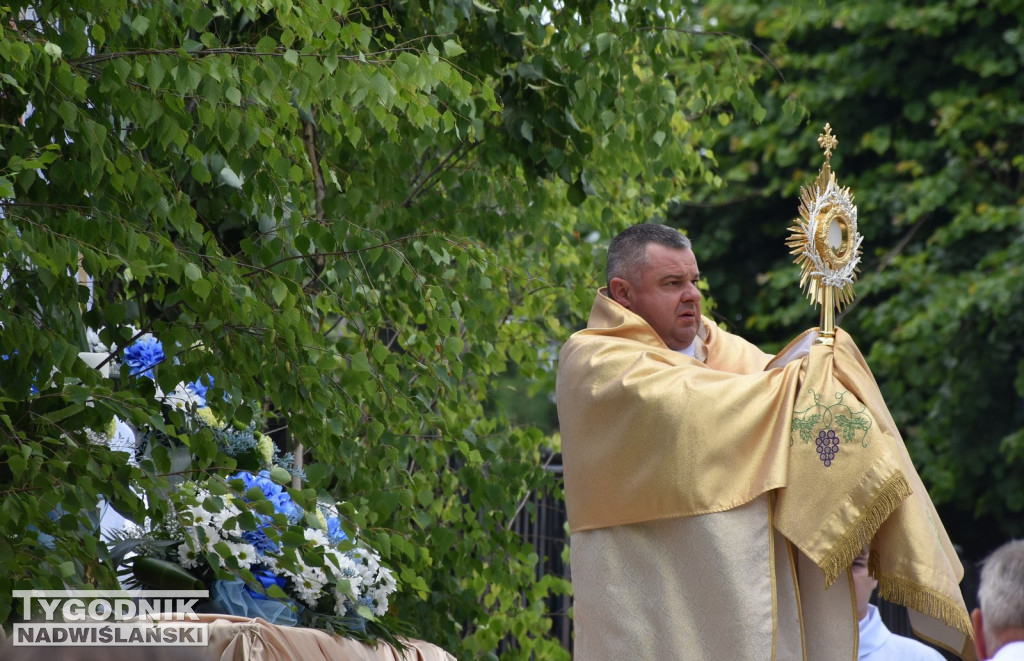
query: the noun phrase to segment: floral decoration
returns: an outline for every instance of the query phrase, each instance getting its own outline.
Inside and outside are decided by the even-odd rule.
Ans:
[[[175,410],[176,426],[168,433],[155,429],[133,429],[131,442],[119,448],[129,451],[131,461],[150,453],[158,444],[167,447],[173,456],[185,456],[185,466],[173,469],[196,478],[181,482],[169,496],[167,514],[159,520],[146,520],[142,525],[128,524],[108,536],[112,541],[111,554],[119,567],[124,585],[183,589],[207,586],[212,598],[203,608],[212,612],[261,617],[276,624],[312,626],[366,641],[379,637],[401,646],[395,635],[398,624],[382,618],[397,587],[393,572],[382,564],[377,553],[361,541],[354,529],[347,532],[335,506],[303,490],[301,504],[294,497],[300,493],[284,486],[305,475],[293,469],[292,455],[279,453],[271,438],[259,430],[259,408],[245,426],[219,419],[207,401],[215,382],[208,373],[191,383],[181,383],[168,396],[156,389],[165,411]],[[235,459],[237,468],[228,475],[189,467],[189,447],[180,444],[181,435],[211,434],[219,451]],[[154,369],[167,358],[159,340],[145,335],[124,351],[123,361],[132,377],[155,379]],[[124,436],[124,423],[116,419],[105,435],[111,445],[116,429]]]
[[[182,579],[182,586],[200,581],[211,589],[210,611],[261,617],[277,624],[318,626],[357,638],[368,636],[367,624],[384,615],[397,584],[391,570],[383,566],[375,552],[347,534],[334,507],[320,502],[313,512],[305,512],[267,470],[255,474],[241,470],[226,481],[216,476],[201,482],[186,482],[170,496],[172,517],[140,527],[128,527],[114,556],[121,555],[126,584],[148,585],[155,570],[166,585],[168,562],[187,573]],[[137,554],[127,558],[128,550]]]

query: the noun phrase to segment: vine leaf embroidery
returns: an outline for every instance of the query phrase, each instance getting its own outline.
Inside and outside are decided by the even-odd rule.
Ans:
[[[845,391],[834,393],[831,402],[820,393],[807,389],[814,402],[802,410],[794,410],[791,426],[791,447],[798,438],[806,444],[816,441],[814,445],[819,458],[825,467],[832,466],[841,445],[859,441],[862,447],[867,447],[867,436],[873,423],[866,406],[854,400],[854,406],[861,404],[857,411],[844,401],[849,393]]]
[[[862,430],[864,437],[871,425],[870,420],[864,417],[849,416],[840,414],[835,419],[835,425],[842,430],[841,436],[845,439],[851,439],[858,436],[857,432]]]
[[[805,443],[809,442],[814,436],[815,427],[820,419],[820,415],[816,414],[812,414],[807,419],[801,419],[794,417],[792,424],[792,430],[799,433],[800,437]]]

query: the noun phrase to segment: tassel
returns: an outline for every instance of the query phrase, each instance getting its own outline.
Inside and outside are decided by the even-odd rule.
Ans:
[[[819,566],[824,573],[826,587],[830,587],[842,572],[848,568],[864,546],[872,540],[875,534],[888,517],[912,494],[912,490],[903,474],[897,470],[886,482],[858,520],[821,560]]]
[[[971,622],[959,605],[954,603],[944,596],[924,587],[899,578],[891,577],[881,577],[879,581],[879,598],[904,606],[941,621],[964,634],[969,638],[973,638],[973,630]]]

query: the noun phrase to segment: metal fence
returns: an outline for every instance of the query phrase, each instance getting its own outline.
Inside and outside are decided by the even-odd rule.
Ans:
[[[531,507],[523,509],[512,525],[512,529],[533,546],[539,558],[536,572],[538,580],[547,574],[569,579],[567,519],[564,502],[551,494],[539,493],[529,500]],[[572,650],[571,636],[572,624],[569,614],[571,595],[553,595],[547,599],[547,611],[552,620],[552,636],[558,639],[566,649]],[[555,455],[547,466],[560,484],[562,477],[561,456]]]

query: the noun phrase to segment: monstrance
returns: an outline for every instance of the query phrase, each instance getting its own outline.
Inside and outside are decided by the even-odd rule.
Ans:
[[[820,323],[817,343],[832,345],[835,333],[835,314],[854,299],[853,287],[860,260],[860,248],[863,238],[857,231],[857,211],[849,188],[840,188],[830,166],[830,157],[838,142],[827,122],[817,142],[824,152],[825,161],[815,181],[801,188],[799,216],[791,227],[787,244],[801,269],[800,285],[814,306],[820,306]]]

